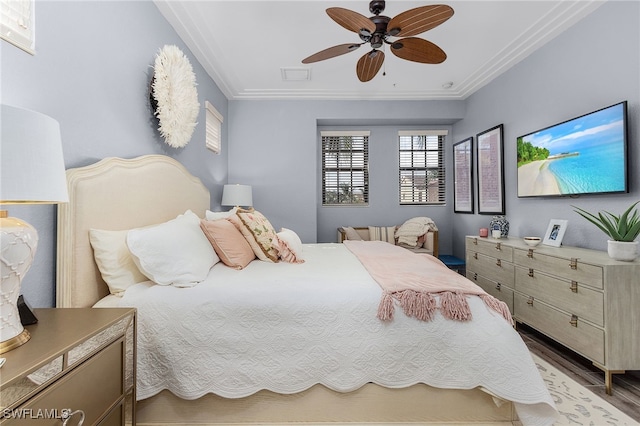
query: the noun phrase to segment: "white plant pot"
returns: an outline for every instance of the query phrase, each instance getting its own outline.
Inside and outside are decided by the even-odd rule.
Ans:
[[[626,261],[633,261],[638,255],[638,241],[628,242],[624,242],[618,241],[608,240],[608,253],[611,258],[615,260]]]

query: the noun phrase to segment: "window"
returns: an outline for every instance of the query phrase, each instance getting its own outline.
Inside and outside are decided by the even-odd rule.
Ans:
[[[321,135],[322,151],[322,205],[368,205],[369,186],[368,181],[368,142],[370,132],[356,131],[322,131]]]
[[[31,54],[34,54],[34,0],[0,0],[0,38],[14,45]]]
[[[205,101],[206,117],[206,147],[218,155],[221,151],[221,127],[223,120],[222,115],[207,101]]]
[[[399,181],[400,205],[406,205],[427,204],[436,205],[445,203],[445,183],[444,150],[445,137],[447,134],[447,130],[437,130],[433,131],[399,131]]]

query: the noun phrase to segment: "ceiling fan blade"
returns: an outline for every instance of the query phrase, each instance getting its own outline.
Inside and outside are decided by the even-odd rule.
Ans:
[[[302,63],[306,64],[320,61],[328,59],[348,53],[359,48],[360,44],[348,43],[334,46],[323,50],[312,55],[302,60]]]
[[[408,10],[396,16],[390,20],[387,26],[387,29],[391,36],[404,37],[413,36],[431,29],[441,24],[450,18],[454,13],[453,9],[447,5],[429,5]]]
[[[367,30],[371,34],[375,31],[376,25],[368,18],[356,12],[347,9],[336,7],[326,9],[327,14],[336,22],[347,30],[358,33],[363,29]]]
[[[384,61],[384,52],[374,49],[361,57],[357,64],[356,71],[358,77],[361,82],[365,82],[369,81],[374,78],[377,73],[381,67]]]
[[[447,57],[446,53],[439,47],[433,43],[420,38],[411,37],[401,39],[391,44],[391,51],[397,56],[403,59],[415,62],[431,64],[435,64],[442,63]]]

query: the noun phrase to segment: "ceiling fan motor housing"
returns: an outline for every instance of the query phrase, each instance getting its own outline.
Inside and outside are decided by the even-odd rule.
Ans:
[[[381,47],[389,34],[387,34],[387,27],[390,17],[377,15],[369,18],[377,27],[372,35],[367,29],[361,29],[359,33],[360,38],[365,42],[370,42],[372,47],[375,49]]]

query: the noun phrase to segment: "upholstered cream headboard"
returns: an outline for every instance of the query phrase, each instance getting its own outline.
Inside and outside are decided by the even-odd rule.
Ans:
[[[66,170],[70,203],[58,205],[57,241],[57,274],[56,307],[89,307],[108,294],[108,289],[95,263],[89,237],[89,229],[123,230],[165,222],[190,209],[201,217],[210,206],[210,191],[181,164],[172,158],[161,155],[146,155],[134,159],[106,158],[92,165]]]

